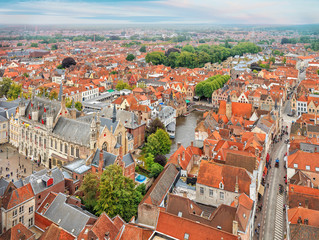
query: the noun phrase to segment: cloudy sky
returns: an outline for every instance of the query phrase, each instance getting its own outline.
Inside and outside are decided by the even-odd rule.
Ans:
[[[199,23],[222,24],[312,24],[319,23],[319,13],[318,15],[319,0],[84,0],[80,1],[70,0],[66,0],[62,1],[58,0],[51,1],[43,0],[0,0],[0,24],[107,24],[169,23]]]

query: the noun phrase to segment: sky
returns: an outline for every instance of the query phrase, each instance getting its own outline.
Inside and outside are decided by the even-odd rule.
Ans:
[[[34,24],[38,25],[45,24],[51,24],[55,25],[66,24],[152,24],[198,24],[202,23],[209,24],[281,24],[287,25],[304,24],[319,24],[319,0],[82,0],[78,1],[74,0],[55,1],[39,0],[0,0],[0,24]]]

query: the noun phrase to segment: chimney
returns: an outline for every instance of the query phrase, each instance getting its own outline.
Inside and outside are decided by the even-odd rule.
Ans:
[[[237,207],[239,203],[238,198],[238,196],[236,196],[234,200],[234,206]]]
[[[311,187],[311,183],[310,179],[307,179],[307,187]]]
[[[305,208],[307,208],[308,210],[309,206],[309,200],[307,199],[305,199]]]
[[[291,192],[294,192],[294,187],[292,185],[291,190]]]
[[[237,235],[238,233],[238,222],[234,220],[233,219],[232,233],[233,235]]]
[[[238,180],[238,176],[236,176],[235,190],[236,193],[240,192],[239,191]]]
[[[178,150],[181,146],[181,142],[178,142],[177,144],[177,148]]]
[[[191,141],[191,147],[193,147],[193,141]]]
[[[99,161],[98,170],[99,174],[101,174],[103,170],[104,160],[104,156],[103,151],[101,148],[99,155]]]
[[[181,157],[179,153],[178,156],[177,160],[179,165],[180,165],[180,157]]]
[[[184,162],[185,158],[185,151],[183,151],[182,159]]]

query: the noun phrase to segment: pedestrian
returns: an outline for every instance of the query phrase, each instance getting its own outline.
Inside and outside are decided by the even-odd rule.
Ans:
[[[24,168],[24,173],[26,173],[26,168]]]
[[[11,176],[13,176],[13,172],[11,172]]]
[[[258,223],[258,227],[259,229],[261,225],[259,224],[261,223]]]

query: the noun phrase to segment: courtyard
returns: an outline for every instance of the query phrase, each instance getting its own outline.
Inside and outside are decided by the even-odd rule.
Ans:
[[[31,159],[24,156],[18,153],[18,151],[16,148],[9,144],[4,144],[0,145],[0,175],[8,181],[15,181],[19,179],[24,178],[28,176],[33,172],[31,171],[37,171],[44,168],[43,166],[38,166],[36,162],[32,163]]]

